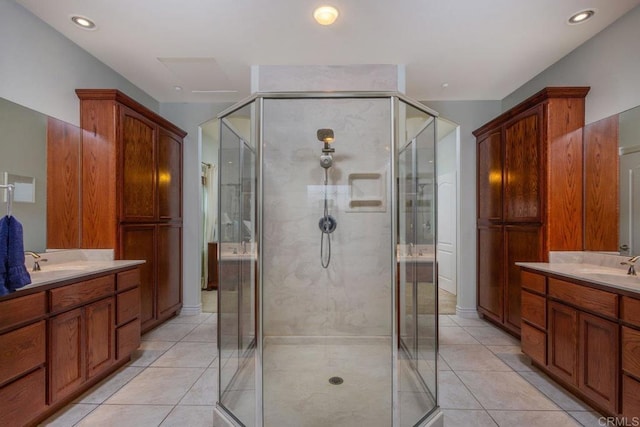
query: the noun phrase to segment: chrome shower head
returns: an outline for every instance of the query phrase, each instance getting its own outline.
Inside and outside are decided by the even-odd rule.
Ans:
[[[324,128],[322,129],[318,129],[317,132],[317,139],[322,142],[326,144],[328,144],[334,141],[334,132],[332,129],[328,128]]]

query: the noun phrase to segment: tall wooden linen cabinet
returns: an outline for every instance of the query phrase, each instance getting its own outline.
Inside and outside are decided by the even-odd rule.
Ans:
[[[584,123],[585,98],[589,87],[547,87],[473,132],[477,142],[477,305],[479,313],[516,335],[520,336],[521,302],[520,270],[514,263],[520,261],[548,261],[549,251],[583,250],[583,153],[582,130]]]
[[[143,332],[152,328],[177,312],[182,307],[182,185],[183,141],[185,132],[117,90],[105,89],[77,89],[81,109],[80,192],[80,248],[114,248],[116,259],[144,259],[146,263],[140,266],[141,278],[141,327]]]

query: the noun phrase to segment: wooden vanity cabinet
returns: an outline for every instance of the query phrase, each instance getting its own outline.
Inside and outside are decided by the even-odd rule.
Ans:
[[[46,298],[45,291],[26,296],[0,301],[0,425],[7,426],[17,426],[26,425],[33,417],[43,414],[46,408]]]
[[[24,291],[26,295],[13,294],[0,300],[0,386],[0,425],[15,426],[32,425],[48,416],[127,362],[140,343],[140,325],[139,268],[130,268],[95,276],[90,279],[61,284],[45,285],[45,290],[37,292]]]
[[[584,99],[589,89],[585,87],[550,87],[544,89],[473,132],[477,139],[477,274],[478,313],[517,336],[521,334],[521,287],[519,270],[514,263],[520,261],[545,261],[550,250],[582,250],[582,222],[574,219],[582,217],[582,127],[584,123]]]
[[[528,271],[522,270],[522,302],[523,306],[522,351],[529,356],[536,365],[570,390],[605,413],[614,416],[621,414],[620,395],[624,396],[624,383],[621,379],[620,356],[622,359],[622,369],[625,370],[625,337],[624,326],[621,338],[618,313],[619,301],[625,298],[612,291],[595,288],[588,285]],[[627,381],[627,388],[637,390],[634,383]],[[639,379],[629,375],[631,382]]]
[[[142,259],[146,261],[141,278],[142,332],[153,328],[178,312],[182,305],[182,194],[183,140],[187,133],[117,90],[105,89],[77,89],[76,93],[80,99],[81,111],[82,145],[82,248],[113,248],[117,259]]]

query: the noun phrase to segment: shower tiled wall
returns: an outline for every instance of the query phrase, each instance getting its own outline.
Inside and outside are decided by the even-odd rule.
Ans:
[[[263,242],[263,322],[264,336],[391,336],[392,297],[391,238],[390,164],[391,156],[391,103],[389,99],[265,99],[264,104],[264,160]],[[321,233],[317,225],[323,213],[324,170],[319,163],[322,145],[315,136],[318,128],[331,128],[335,130],[334,165],[329,171],[329,213],[337,219],[337,228],[331,236],[331,262],[327,269],[322,268],[320,258]],[[386,208],[372,212],[349,209],[349,175],[366,173],[379,174],[385,181]]]

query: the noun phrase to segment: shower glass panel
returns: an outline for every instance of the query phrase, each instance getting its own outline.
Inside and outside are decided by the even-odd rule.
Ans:
[[[435,286],[435,261],[433,215],[435,206],[432,206],[434,189],[435,123],[433,116],[401,101],[399,105],[399,134],[403,136],[398,147],[398,234],[397,241],[399,305],[400,312],[398,366],[400,414],[400,426],[413,426],[422,418],[428,415],[436,404],[437,304],[437,290]]]
[[[259,427],[310,426],[420,426],[436,408],[437,301],[434,250],[434,157],[435,123],[429,110],[396,94],[338,93],[256,94],[249,102],[221,115],[220,192],[219,400],[218,411],[238,425]]]
[[[256,307],[256,265],[257,261],[256,220],[256,157],[251,119],[253,104],[237,111],[221,121],[220,132],[220,222],[221,234],[219,254],[219,338],[219,403],[245,426],[255,426],[256,400],[255,361]]]

